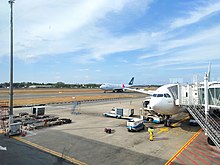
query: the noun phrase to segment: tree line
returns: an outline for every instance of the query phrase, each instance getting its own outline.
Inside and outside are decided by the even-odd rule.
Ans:
[[[28,82],[21,82],[17,83],[13,83],[13,88],[100,88],[98,87],[102,84],[96,84],[92,83],[88,84],[67,84],[62,82],[50,83],[44,83]],[[11,83],[5,82],[4,83],[0,83],[0,88],[9,88],[10,84]]]

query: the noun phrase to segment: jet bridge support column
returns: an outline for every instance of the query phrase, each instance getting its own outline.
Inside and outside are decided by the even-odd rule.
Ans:
[[[208,74],[205,74],[204,81],[204,92],[205,106],[205,114],[206,124],[207,122],[207,116],[209,112],[209,106],[208,91]],[[207,135],[206,131],[208,130],[205,130],[205,134]]]

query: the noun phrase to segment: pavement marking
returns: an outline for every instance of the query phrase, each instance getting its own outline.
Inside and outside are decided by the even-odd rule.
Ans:
[[[220,165],[220,162],[219,161],[214,159],[210,156],[208,154],[204,153],[206,151],[201,151],[201,149],[197,147],[196,149],[194,146],[193,150],[197,150],[195,151],[200,154],[201,155],[202,155],[207,158],[213,162],[215,162],[215,163]],[[190,146],[189,146],[189,147],[193,148]],[[198,146],[197,144],[196,146]]]
[[[189,117],[188,115],[187,117],[186,117],[175,123],[170,126],[173,126],[174,127],[178,124],[190,118]]]
[[[185,148],[186,151],[192,155],[193,155],[199,160],[207,165],[209,165],[209,164],[206,160],[202,159],[203,158],[193,152]]]
[[[169,128],[167,127],[164,127],[159,129],[161,130],[156,134],[159,134],[163,132],[168,132],[169,130]]]
[[[156,133],[159,134],[163,132],[168,132],[169,130],[169,128],[167,127],[162,127],[164,128],[160,128],[160,130]],[[177,122],[171,125],[173,127],[174,127],[178,124],[190,118],[188,117],[186,117]]]
[[[39,149],[49,153],[58,157],[68,160],[70,162],[80,165],[87,165],[87,164],[78,160],[63,154],[52,150],[47,148],[31,142],[17,136],[13,136],[15,137],[11,137],[17,140],[32,146]]]
[[[7,148],[5,147],[0,146],[0,150],[5,150],[6,152]]]
[[[174,159],[176,159],[177,156],[181,153],[182,153],[183,150],[191,143],[192,143],[192,142],[202,131],[202,129],[201,129],[196,133],[195,133],[191,139],[187,142],[186,142],[184,146],[180,148],[172,158],[167,161],[165,165],[168,165],[172,163]]]

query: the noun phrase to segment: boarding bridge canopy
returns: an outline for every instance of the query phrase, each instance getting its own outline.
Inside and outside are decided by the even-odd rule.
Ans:
[[[189,84],[185,85],[178,85],[178,95],[177,99],[180,106],[183,105],[204,105],[205,103],[204,85],[202,84]],[[213,107],[220,108],[220,83],[209,83],[208,95],[209,105],[209,106]]]
[[[219,107],[220,109],[220,84],[211,84],[210,86],[209,84],[208,95],[209,105],[213,107]],[[204,92],[204,87],[200,87],[199,90],[199,103],[203,105],[204,103],[205,105]]]

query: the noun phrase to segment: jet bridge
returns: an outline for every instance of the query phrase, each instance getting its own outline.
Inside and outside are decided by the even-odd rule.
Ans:
[[[205,105],[205,98],[204,83],[199,83],[201,84],[194,84],[182,85],[178,85],[178,97],[175,98],[177,104],[175,105],[182,105],[180,106],[187,105]],[[220,82],[210,82],[208,86],[208,103],[209,107],[220,109]]]
[[[220,82],[208,82],[208,78],[201,83],[198,83],[183,85],[178,84],[173,86],[169,89],[172,94],[174,99],[175,99],[175,104],[181,107],[185,107],[188,111],[194,118],[208,136],[208,140],[209,144],[214,143],[220,151]]]

